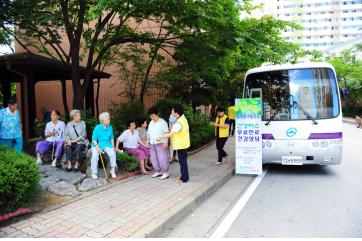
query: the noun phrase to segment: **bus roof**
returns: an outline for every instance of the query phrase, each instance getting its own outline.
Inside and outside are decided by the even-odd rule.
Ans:
[[[295,69],[315,68],[329,68],[334,70],[333,65],[323,62],[311,62],[307,63],[303,63],[291,64],[291,63],[276,65],[263,66],[254,68],[251,69],[246,72],[246,76],[253,73],[265,72],[272,71],[284,70]]]

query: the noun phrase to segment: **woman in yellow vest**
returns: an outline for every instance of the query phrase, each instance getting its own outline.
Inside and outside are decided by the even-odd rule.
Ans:
[[[217,113],[216,122],[211,122],[210,124],[214,126],[215,126],[216,143],[216,147],[218,151],[218,163],[216,164],[220,165],[222,162],[222,158],[226,157],[227,153],[224,151],[224,147],[228,139],[229,135],[229,129],[230,121],[228,117],[225,113],[225,109],[222,107],[218,107],[216,111],[217,111]]]
[[[182,105],[177,104],[172,107],[172,113],[177,119],[176,123],[173,126],[169,134],[157,138],[158,140],[172,138],[173,149],[177,151],[179,163],[180,167],[181,177],[176,179],[177,183],[184,183],[188,181],[189,177],[187,161],[187,150],[190,146],[190,140],[189,127],[188,122],[184,115],[184,111]]]

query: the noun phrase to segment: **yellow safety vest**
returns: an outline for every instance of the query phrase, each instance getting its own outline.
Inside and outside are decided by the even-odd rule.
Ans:
[[[175,150],[177,150],[186,149],[190,147],[190,140],[189,127],[188,122],[184,115],[183,115],[175,122],[182,125],[182,129],[181,131],[174,134],[172,138],[173,148]]]
[[[234,120],[235,120],[235,106],[231,106],[229,107],[228,108],[228,115],[229,119]]]
[[[228,137],[229,135],[229,124],[227,128],[219,128],[219,137],[223,138],[224,137]],[[224,114],[224,116],[220,118],[218,116],[216,118],[216,124],[224,125],[227,118],[228,118],[226,114]],[[217,134],[217,127],[215,127],[215,137]],[[219,124],[219,119],[220,119],[220,123]]]

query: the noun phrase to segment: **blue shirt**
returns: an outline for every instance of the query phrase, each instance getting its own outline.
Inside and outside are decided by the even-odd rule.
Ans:
[[[113,133],[113,129],[111,125],[108,125],[105,129],[104,126],[102,124],[98,124],[94,129],[92,136],[92,147],[95,147],[93,141],[97,141],[99,148],[103,150],[106,147],[113,148],[111,140],[115,139],[114,138]]]
[[[13,139],[22,137],[22,132],[20,122],[20,117],[19,112],[17,109],[14,114],[13,112],[12,114],[8,107],[0,110],[0,138],[5,139]]]

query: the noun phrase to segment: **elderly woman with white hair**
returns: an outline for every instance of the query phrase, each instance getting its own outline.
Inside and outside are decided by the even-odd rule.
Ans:
[[[79,170],[79,166],[82,159],[82,151],[86,141],[87,136],[86,131],[86,126],[85,122],[81,120],[81,115],[79,110],[72,110],[70,113],[70,117],[71,121],[67,125],[65,130],[65,134],[64,138],[66,146],[66,157],[68,164],[67,171],[72,171],[72,164],[73,156],[75,156],[75,160],[76,162],[74,168],[75,173]]]
[[[97,179],[99,155],[105,152],[109,156],[111,167],[110,171],[112,178],[116,178],[115,169],[116,165],[116,153],[114,149],[114,142],[113,129],[110,123],[110,116],[108,112],[104,112],[99,115],[100,123],[94,129],[92,136],[92,156],[91,160],[92,178]]]

